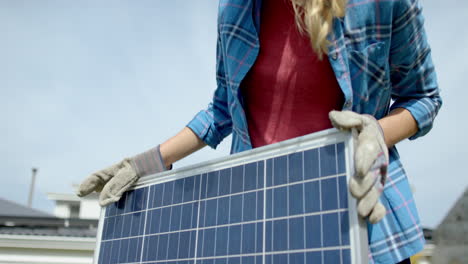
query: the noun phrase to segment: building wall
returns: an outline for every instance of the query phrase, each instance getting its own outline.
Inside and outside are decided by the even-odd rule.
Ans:
[[[463,245],[451,245],[447,246],[443,245],[439,245],[435,248],[433,257],[432,258],[432,264],[464,264],[468,263],[468,244]]]
[[[98,203],[96,199],[87,199],[85,198],[81,200],[80,205],[80,211],[79,218],[82,219],[99,219],[101,208]]]

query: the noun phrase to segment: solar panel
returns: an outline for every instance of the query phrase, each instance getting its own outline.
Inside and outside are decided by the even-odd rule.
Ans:
[[[357,218],[355,200],[348,195],[347,180],[353,170],[352,157],[353,141],[350,134],[332,129],[196,165],[143,178],[117,202],[103,209],[100,220],[94,263],[158,263],[181,264],[261,264],[346,263],[367,263],[367,235],[363,222]]]

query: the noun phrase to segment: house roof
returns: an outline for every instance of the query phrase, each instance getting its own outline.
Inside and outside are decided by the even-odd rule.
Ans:
[[[446,216],[438,226],[435,231],[435,239],[438,244],[453,245],[459,245],[468,243],[468,187],[450,210]]]
[[[0,235],[13,235],[36,236],[49,236],[72,237],[92,237],[90,238],[96,237],[97,229],[94,227],[33,227],[10,227],[0,226]]]
[[[53,217],[53,215],[22,205],[5,199],[0,198],[0,217],[5,216],[26,217]]]
[[[0,198],[0,235],[17,235],[24,236],[71,237],[96,237],[98,221],[96,220],[80,219],[65,219],[59,218],[47,213],[18,204],[17,203]]]

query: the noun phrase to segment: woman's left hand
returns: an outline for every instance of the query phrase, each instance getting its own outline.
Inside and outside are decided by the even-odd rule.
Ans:
[[[387,169],[389,161],[388,149],[385,143],[383,132],[378,122],[373,116],[362,114],[358,114],[351,111],[330,111],[329,117],[334,127],[341,130],[348,130],[355,129],[357,133],[354,156],[355,166],[355,175],[350,179],[349,186],[350,192],[358,201],[358,212],[361,217],[368,217],[371,223],[376,223],[382,219],[385,215],[386,211],[385,207],[379,202],[379,198],[383,190],[387,174]]]

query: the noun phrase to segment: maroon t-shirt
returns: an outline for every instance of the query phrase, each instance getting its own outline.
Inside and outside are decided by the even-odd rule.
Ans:
[[[295,23],[293,7],[290,0],[270,0],[262,2],[260,36],[260,51],[255,63],[241,84],[245,107],[249,133],[253,147],[258,147],[311,133],[333,127],[327,116],[332,109],[341,110],[344,101],[342,93],[330,64],[326,56],[320,61],[312,49],[308,36],[300,34]]]

